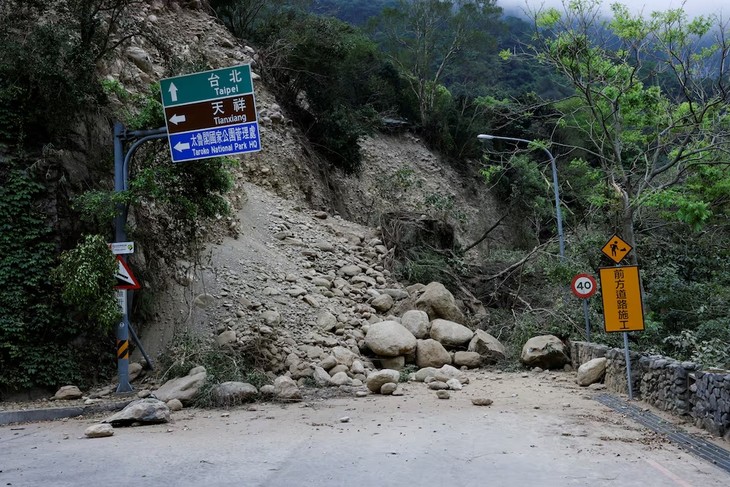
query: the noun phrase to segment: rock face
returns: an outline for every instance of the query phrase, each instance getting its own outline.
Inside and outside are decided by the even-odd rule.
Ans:
[[[371,392],[380,393],[381,388],[384,384],[391,383],[398,383],[401,374],[398,371],[389,369],[384,369],[382,370],[373,372],[366,378],[366,386]]]
[[[465,326],[455,322],[443,319],[434,319],[431,325],[430,336],[441,343],[445,346],[457,347],[462,346],[469,342],[474,335],[474,332]]]
[[[54,395],[54,399],[59,400],[73,400],[82,398],[83,394],[77,386],[72,385],[68,385],[60,388]]]
[[[416,352],[416,363],[419,368],[430,367],[438,368],[446,364],[451,364],[451,356],[441,343],[433,339],[429,339],[427,340],[418,340]]]
[[[606,372],[607,360],[604,356],[603,358],[597,358],[589,361],[580,366],[577,373],[577,383],[581,386],[586,386],[600,381]]]
[[[279,376],[274,383],[274,395],[279,400],[293,402],[302,401],[302,395],[295,381],[289,377],[285,376]]]
[[[366,345],[375,353],[382,356],[389,357],[412,354],[416,349],[417,342],[413,334],[399,323],[395,321],[384,321],[370,325],[365,340]]]
[[[132,402],[123,409],[105,420],[104,423],[109,423],[113,426],[130,426],[136,423],[141,424],[153,424],[170,422],[170,411],[166,404],[158,399],[150,398],[146,398]]]
[[[453,296],[441,283],[433,282],[426,286],[422,295],[417,299],[416,304],[417,308],[426,312],[429,316],[431,320],[438,318],[458,322],[464,322],[464,316],[457,306]]]
[[[417,310],[408,310],[401,318],[401,325],[407,329],[418,339],[423,339],[428,338],[429,326],[430,321],[428,315],[425,311]]]
[[[521,358],[522,363],[531,367],[539,367],[545,369],[561,368],[566,364],[570,362],[565,344],[559,339],[552,335],[544,335],[531,338],[525,344],[522,349]]]
[[[166,402],[172,399],[178,399],[185,405],[190,404],[197,394],[205,382],[208,374],[203,366],[192,368],[187,376],[169,380],[154,393],[155,397],[161,401]]]
[[[214,402],[220,406],[230,406],[239,404],[253,400],[257,397],[258,393],[257,388],[250,384],[241,382],[224,382],[214,387],[211,392]]]
[[[488,364],[493,364],[506,358],[507,353],[505,347],[494,337],[488,333],[482,330],[476,330],[474,335],[468,346],[468,351],[479,353],[482,357],[484,362]]]

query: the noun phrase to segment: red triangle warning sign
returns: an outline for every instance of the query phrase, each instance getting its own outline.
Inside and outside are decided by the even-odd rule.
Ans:
[[[121,255],[117,255],[116,259],[118,263],[118,268],[115,276],[118,282],[114,289],[125,290],[137,290],[142,288],[139,282],[132,272],[128,264],[123,260]]]

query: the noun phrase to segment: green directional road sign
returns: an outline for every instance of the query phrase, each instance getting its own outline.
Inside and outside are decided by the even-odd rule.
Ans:
[[[165,113],[171,157],[174,163],[257,151],[261,150],[259,129],[253,91],[252,73],[249,65],[240,65],[231,67],[196,73],[161,80],[162,101]]]
[[[252,78],[249,64],[248,64],[179,76],[160,80],[163,106],[167,107],[189,103],[216,99],[253,92]]]

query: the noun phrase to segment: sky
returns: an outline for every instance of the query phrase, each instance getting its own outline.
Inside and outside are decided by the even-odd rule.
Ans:
[[[621,3],[628,6],[633,11],[643,11],[648,14],[653,11],[682,7],[683,3],[681,0],[603,0],[603,7],[607,12],[611,3]],[[683,7],[690,17],[701,15],[718,14],[723,13],[724,17],[730,17],[730,3],[726,4],[727,0],[686,0]],[[543,4],[547,7],[551,7],[562,8],[562,0],[497,0],[497,4],[506,10],[519,9],[524,9],[526,5],[530,5],[533,9]]]

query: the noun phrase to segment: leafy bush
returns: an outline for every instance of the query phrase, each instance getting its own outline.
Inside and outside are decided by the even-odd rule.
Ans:
[[[117,262],[107,245],[105,238],[99,235],[91,235],[85,237],[84,241],[75,248],[62,253],[60,259],[60,265],[55,269],[53,276],[62,288],[62,297],[65,303],[76,311],[76,322],[87,322],[86,328],[92,331],[110,332],[114,324],[118,323],[121,317],[121,313],[115,296],[114,287],[116,283],[114,276],[117,269]]]

